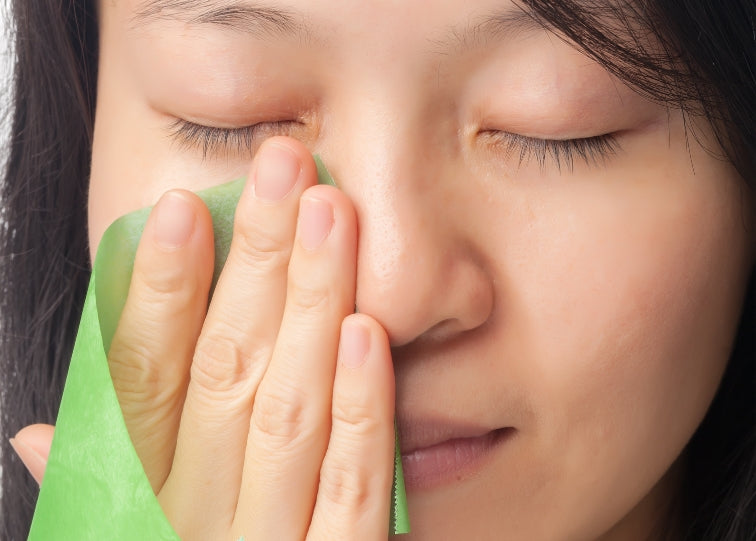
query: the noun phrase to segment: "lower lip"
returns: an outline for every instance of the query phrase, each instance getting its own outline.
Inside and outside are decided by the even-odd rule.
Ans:
[[[410,453],[402,455],[402,465],[405,483],[408,489],[431,488],[464,479],[473,475],[480,470],[496,448],[500,446],[515,430],[509,428],[502,428],[474,438],[464,438],[448,440],[435,445],[415,450]]]

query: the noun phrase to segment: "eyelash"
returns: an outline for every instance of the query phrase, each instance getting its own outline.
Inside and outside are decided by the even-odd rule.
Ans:
[[[589,137],[559,140],[534,138],[508,132],[489,130],[480,133],[493,139],[493,143],[506,159],[511,159],[513,155],[517,156],[519,166],[528,163],[531,159],[535,159],[542,171],[549,160],[554,163],[560,172],[563,166],[572,172],[576,158],[589,166],[602,164],[621,149],[616,136],[612,133]]]
[[[287,135],[297,126],[301,126],[303,122],[290,120],[262,122],[257,124],[236,128],[221,128],[202,125],[181,119],[177,119],[169,128],[169,135],[180,147],[188,149],[199,148],[203,155],[203,159],[223,153],[233,153],[244,154],[249,153],[254,147],[256,140],[260,140],[261,136],[269,137],[275,135]]]
[[[568,170],[573,171],[576,158],[588,165],[598,165],[618,152],[619,146],[615,135],[610,134],[563,140],[534,138],[503,131],[487,130],[479,133],[489,138],[507,160],[516,154],[519,167],[534,158],[543,171],[549,158],[556,166],[559,172],[565,166]],[[221,128],[202,125],[178,118],[169,129],[171,137],[183,148],[198,148],[202,151],[203,159],[223,152],[250,153],[256,140],[262,135],[268,136],[289,134],[294,127],[301,126],[303,122],[290,120],[265,122],[238,128]]]

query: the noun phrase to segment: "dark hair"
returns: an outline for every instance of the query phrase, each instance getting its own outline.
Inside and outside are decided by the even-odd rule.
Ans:
[[[11,135],[5,179],[1,192],[2,206],[0,285],[2,394],[0,404],[2,443],[2,526],[0,538],[11,541],[26,539],[38,490],[7,442],[23,426],[37,422],[54,423],[88,280],[88,262],[86,202],[95,97],[98,38],[94,2],[50,0],[13,0],[15,56]]]
[[[3,317],[0,337],[2,376],[0,403],[2,440],[2,540],[26,539],[37,488],[6,443],[21,427],[33,422],[54,422],[89,274],[86,227],[86,201],[95,99],[98,38],[95,0],[13,0],[15,62],[12,131],[2,199],[0,242],[2,249],[0,309]],[[753,1],[667,0],[521,0],[539,22],[555,30],[643,94],[695,116],[703,116],[712,124],[723,151],[748,185],[756,180],[756,45],[754,41],[756,6]],[[684,452],[685,486],[675,517],[683,540],[756,540],[756,361],[754,349],[755,287],[751,280],[735,345],[724,379],[705,419]],[[650,48],[646,39],[650,34],[656,40]]]

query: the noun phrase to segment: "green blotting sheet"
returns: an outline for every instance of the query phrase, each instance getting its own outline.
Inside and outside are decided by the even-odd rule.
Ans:
[[[164,515],[154,494],[128,434],[109,372],[106,354],[127,296],[136,248],[151,208],[134,212],[119,219],[105,232],[99,247],[85,302],[57,421],[55,434],[29,537],[30,541],[66,540],[179,541],[178,537]],[[242,179],[198,193],[211,212],[214,224],[216,253],[214,284],[225,261],[230,244],[234,211],[244,183]],[[390,532],[396,534],[409,532],[399,449],[397,438],[393,488],[391,496]],[[317,156],[319,182],[334,184]]]

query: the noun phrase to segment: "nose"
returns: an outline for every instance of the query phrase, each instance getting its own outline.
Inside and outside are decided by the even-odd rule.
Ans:
[[[493,311],[494,289],[480,240],[474,237],[471,217],[474,213],[471,198],[463,195],[464,185],[455,178],[460,169],[453,154],[442,156],[442,148],[435,149],[425,133],[419,133],[411,126],[400,127],[399,121],[391,123],[391,129],[377,130],[378,122],[373,122],[370,130],[348,138],[348,147],[342,150],[337,176],[357,208],[359,236],[356,301],[358,310],[375,318],[386,329],[392,347],[398,347],[417,340],[445,340],[484,324]]]

